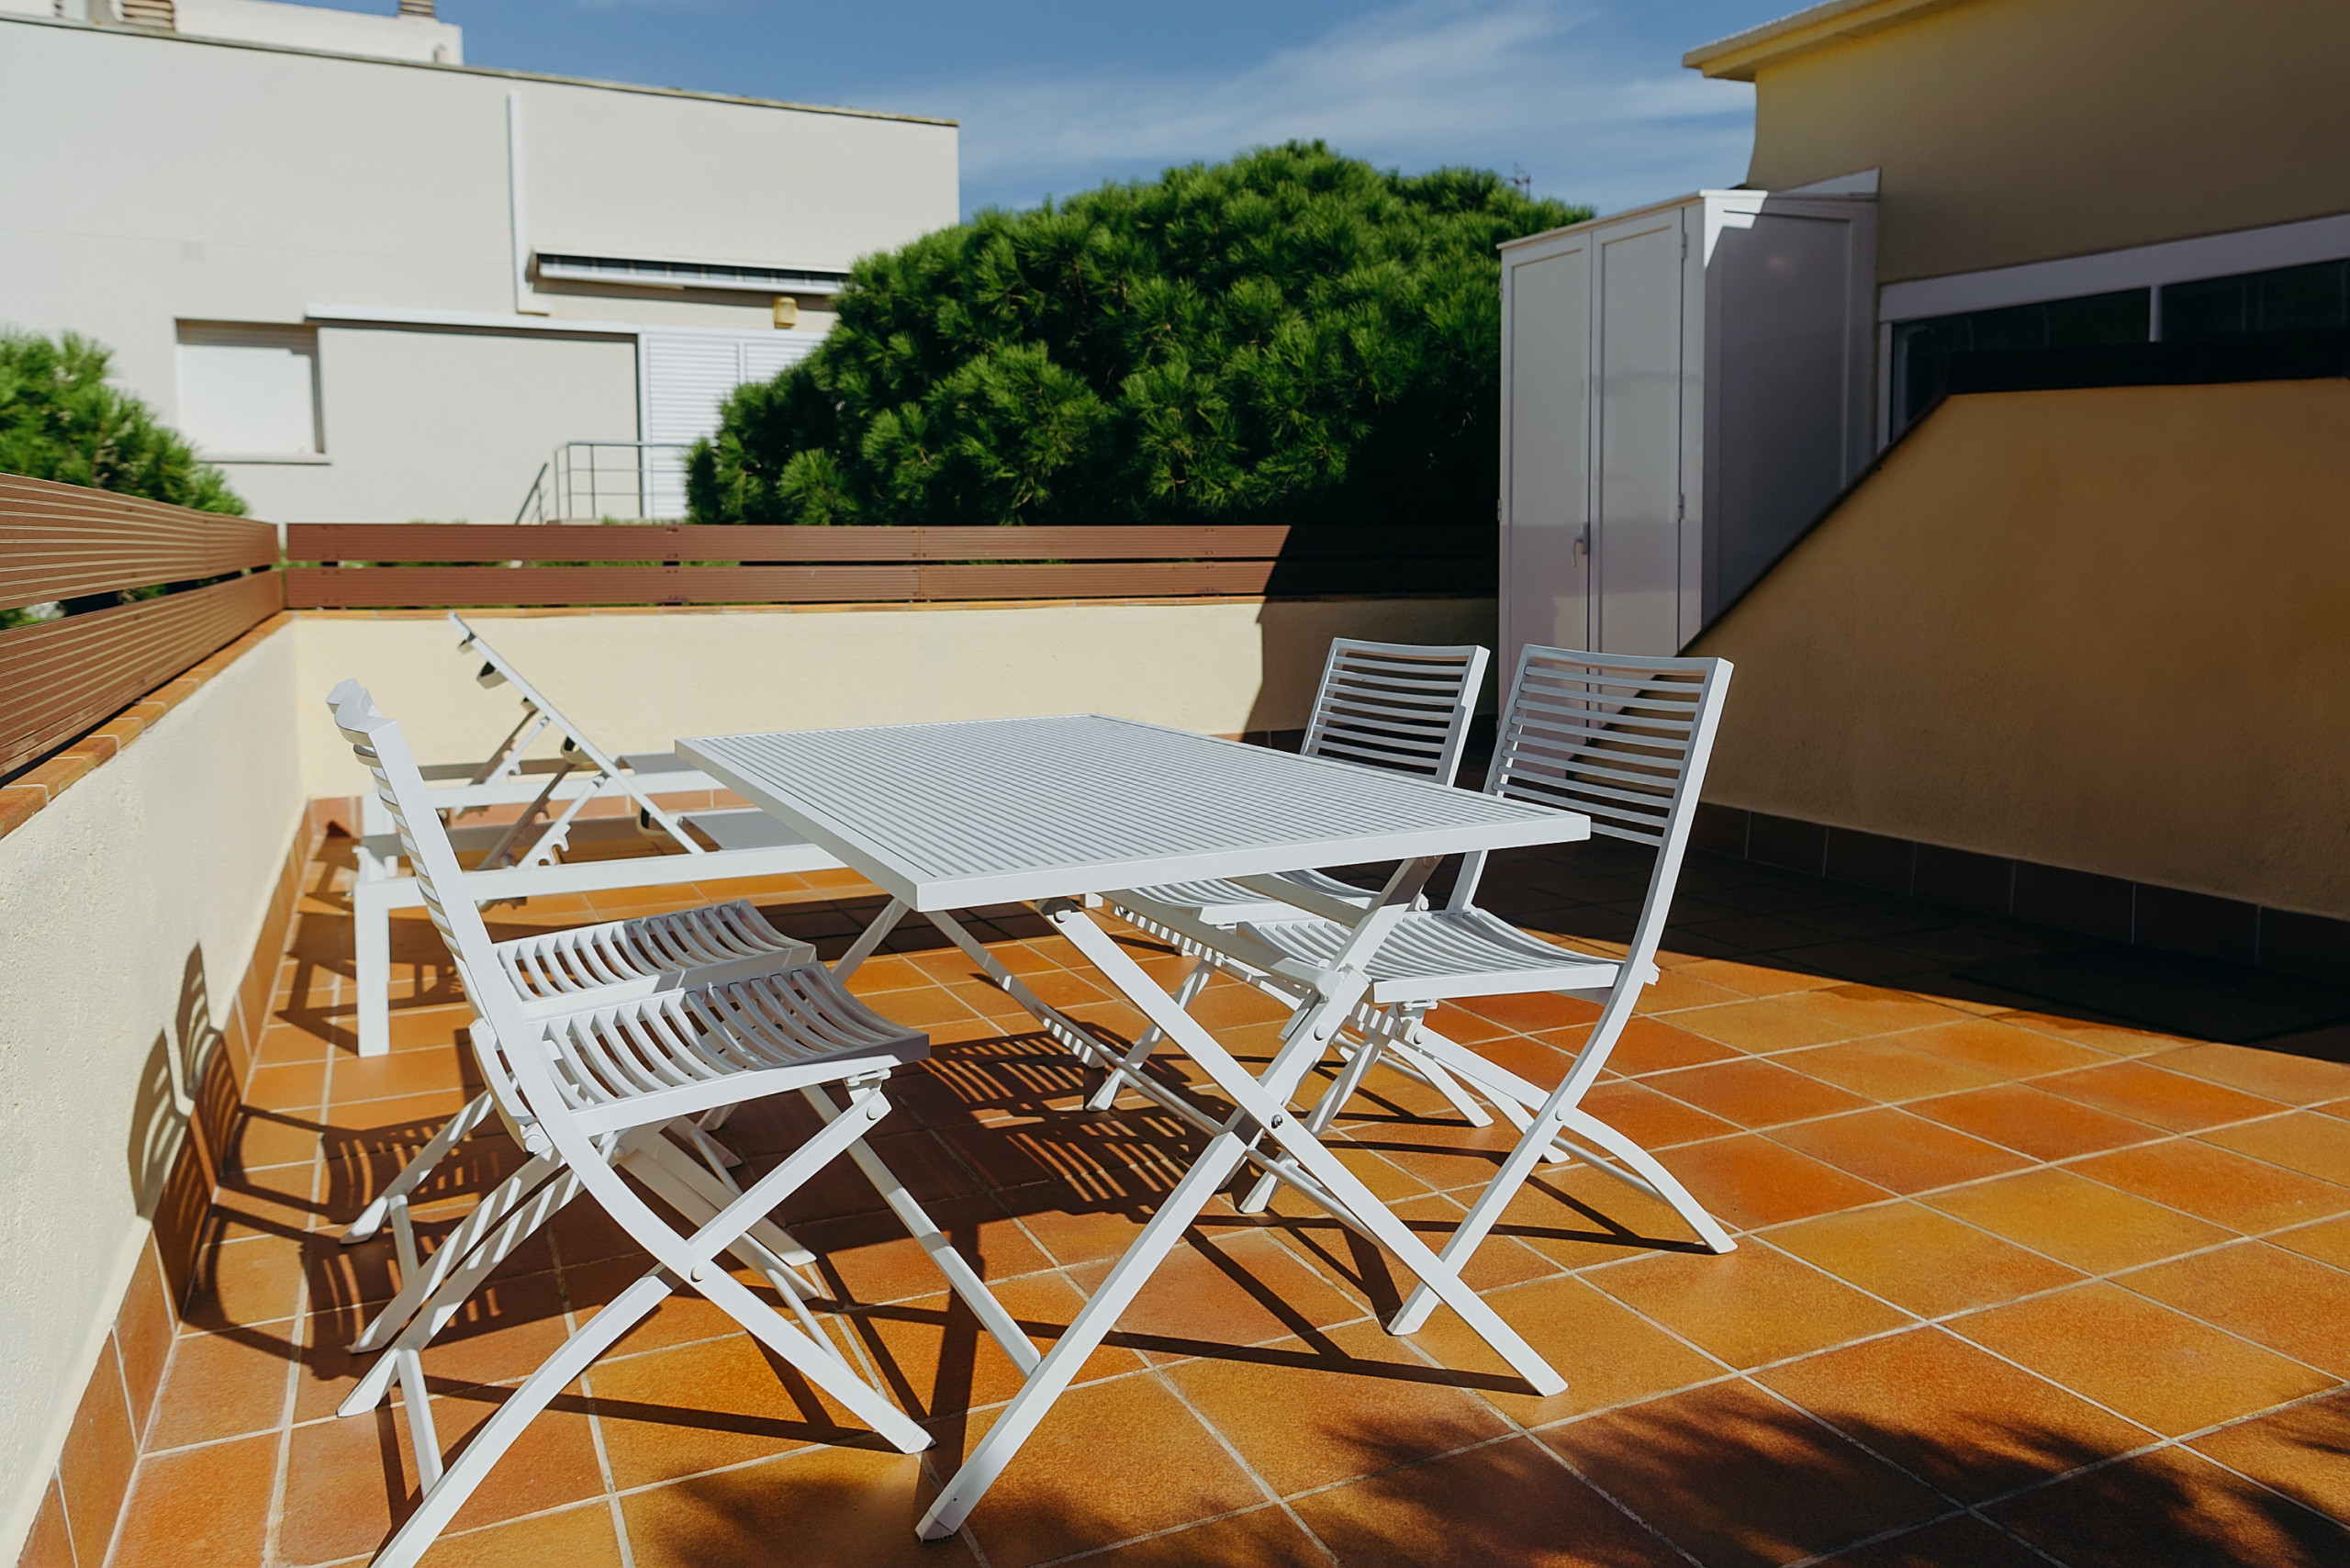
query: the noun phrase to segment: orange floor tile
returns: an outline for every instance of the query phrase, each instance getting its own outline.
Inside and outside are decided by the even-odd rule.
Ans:
[[[1740,1238],[1726,1258],[1699,1250],[1666,1208],[1583,1166],[1549,1169],[1510,1208],[1470,1278],[1571,1382],[1566,1394],[1538,1399],[1447,1311],[1409,1338],[1380,1328],[1409,1282],[1302,1201],[1252,1220],[1218,1201],[954,1540],[918,1545],[912,1522],[1016,1388],[1018,1375],[852,1170],[811,1182],[780,1216],[820,1255],[834,1323],[866,1371],[938,1439],[919,1457],[877,1449],[699,1299],[672,1299],[564,1394],[490,1476],[427,1562],[675,1565],[944,1563],[1881,1564],[2350,1564],[2350,1072],[2319,1042],[2268,1050],[2188,1040],[1990,996],[1951,973],[1986,956],[2077,944],[2046,932],[1699,856],[1657,985],[1590,1103],[1650,1145]],[[397,927],[392,1055],[355,1057],[346,843],[331,839],[312,869],[196,1281],[109,1566],[362,1563],[413,1505],[417,1464],[397,1411],[334,1415],[365,1362],[341,1348],[399,1280],[388,1240],[341,1247],[336,1234],[473,1090],[458,982],[421,921]],[[934,1035],[934,1059],[890,1085],[895,1110],[876,1144],[1042,1346],[1067,1324],[1189,1158],[1189,1134],[1138,1099],[1102,1115],[1080,1108],[1084,1074],[927,930],[901,932],[854,983],[873,1007]],[[642,1268],[624,1235],[579,1204],[518,1252],[423,1358],[441,1432],[452,1445]],[[1381,1069],[1336,1134],[1343,1158],[1411,1223],[1440,1237],[1510,1145]],[[1603,941],[1620,935],[1646,873],[1632,857],[1580,846],[1493,867],[1492,902],[1528,928]],[[1522,1073],[1557,1072],[1589,1028],[1588,1004],[1536,997],[1447,1007],[1437,1021]],[[982,912],[979,934],[1042,993],[1114,1034],[1129,1018],[1041,920],[1013,907]],[[746,890],[777,924],[836,956],[878,901],[837,878]],[[441,1237],[520,1156],[494,1136],[468,1144],[418,1196],[420,1233]],[[1248,1058],[1266,1053],[1279,1012],[1219,983],[1197,1011]],[[789,1108],[744,1109],[722,1134],[756,1169],[805,1134]],[[493,913],[498,935],[598,915],[528,907]],[[677,903],[745,890],[682,887]]]

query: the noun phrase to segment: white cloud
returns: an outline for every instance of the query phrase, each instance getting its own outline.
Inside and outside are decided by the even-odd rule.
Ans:
[[[934,84],[917,95],[960,120],[966,198],[1021,205],[1050,190],[1069,191],[1172,162],[1220,159],[1251,145],[1318,138],[1348,153],[1414,169],[1455,162],[1532,169],[1539,192],[1615,207],[1742,176],[1751,117],[1750,88],[1658,72],[1655,60],[1629,58],[1595,5],[1550,0],[1414,0],[1343,22],[1306,46],[1283,50],[1237,73],[1147,73]]]

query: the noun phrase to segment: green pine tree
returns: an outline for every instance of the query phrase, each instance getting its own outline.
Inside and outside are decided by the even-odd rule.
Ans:
[[[160,423],[143,402],[106,383],[111,351],[70,330],[55,341],[35,334],[0,330],[0,472],[99,488],[213,512],[244,515],[247,505],[229,488],[219,469],[198,462],[189,442]],[[64,600],[67,610],[96,609],[163,591],[156,588],[95,594]],[[53,610],[0,610],[0,629],[28,622]]]
[[[1498,241],[1590,217],[1589,209],[1527,198],[1494,174],[1457,169],[1408,177],[1335,154],[1318,141],[1256,151],[1221,166],[1192,165],[1013,214],[996,211],[858,263],[840,301],[837,325],[814,354],[771,382],[741,386],[725,404],[718,434],[692,452],[688,489],[699,521],[793,524],[1427,523],[1490,524],[1498,403]]]
[[[243,515],[247,505],[229,488],[219,469],[198,462],[189,442],[157,420],[147,405],[105,381],[112,353],[102,345],[69,330],[55,341],[31,333],[0,330],[0,472],[80,485],[210,511]]]

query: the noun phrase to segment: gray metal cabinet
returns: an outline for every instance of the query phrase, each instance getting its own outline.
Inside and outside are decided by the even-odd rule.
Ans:
[[[1874,201],[1866,198],[1715,191],[1512,241],[1504,246],[1501,490],[1503,644],[1510,661],[1527,642],[1629,654],[1674,654],[1760,574],[1871,457]]]

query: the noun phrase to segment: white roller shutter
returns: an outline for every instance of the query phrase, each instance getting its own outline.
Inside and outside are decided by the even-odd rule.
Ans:
[[[317,337],[309,328],[253,325],[181,323],[177,335],[178,427],[206,455],[287,456],[313,454],[319,450],[316,386]]]
[[[767,380],[806,357],[823,338],[820,332],[770,331],[759,333],[644,333],[640,336],[640,361],[643,389],[643,440],[649,442],[688,442],[714,434],[722,399],[744,381]],[[683,468],[675,453],[656,452],[651,454],[646,515],[666,519],[685,514]]]

